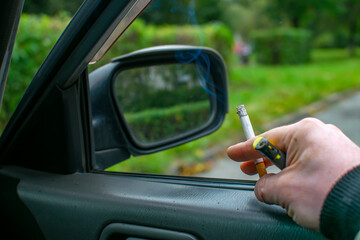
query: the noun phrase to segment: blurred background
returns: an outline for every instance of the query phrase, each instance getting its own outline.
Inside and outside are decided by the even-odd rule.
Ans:
[[[229,80],[229,113],[222,127],[216,132],[209,136],[176,148],[147,156],[134,158],[110,167],[108,171],[118,171],[177,175],[245,179],[256,179],[256,176],[250,178],[241,174],[238,163],[231,162],[225,155],[225,151],[228,146],[244,140],[243,132],[234,106],[245,104],[257,134],[277,125],[294,122],[305,116],[316,116],[340,101],[348,98],[359,92],[360,82],[360,17],[360,1],[356,0],[221,0],[154,0],[118,41],[103,59],[94,65],[89,65],[89,72],[107,63],[113,58],[129,52],[147,47],[168,44],[185,44],[211,47],[220,52],[227,64]],[[0,130],[4,128],[40,65],[82,2],[78,0],[26,0],[19,27],[0,117]]]

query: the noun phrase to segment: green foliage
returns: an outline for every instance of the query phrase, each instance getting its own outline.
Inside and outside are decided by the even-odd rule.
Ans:
[[[315,37],[312,44],[314,48],[334,48],[332,49],[339,48],[344,48],[348,47],[349,43],[348,31],[344,28],[340,28],[335,32],[330,31],[324,32]],[[360,46],[360,34],[356,34],[355,36],[355,40],[356,44]]]
[[[50,17],[45,15],[37,16],[33,15],[23,14],[19,25],[18,32],[15,44],[8,76],[7,83],[0,116],[0,129],[3,129],[4,126],[17,106],[23,95],[25,90],[43,61],[69,21],[69,17],[65,14],[58,15],[54,17]]]
[[[25,0],[25,2],[23,12],[33,14],[45,14],[52,15],[60,13],[58,12],[63,12],[65,11],[74,14],[76,10],[80,7],[83,1],[84,0]]]
[[[254,32],[252,37],[253,39],[257,61],[257,62],[265,64],[297,64],[307,62],[310,60],[310,39],[311,35],[309,31],[303,29],[281,28],[265,30]]]
[[[27,87],[31,81],[37,70],[68,23],[70,18],[67,14],[63,13],[52,17],[44,15],[34,15],[24,14],[22,15],[14,48],[7,84],[0,115],[0,129],[2,130],[20,101]],[[188,44],[213,47],[218,48],[224,57],[230,58],[232,43],[232,35],[229,29],[225,26],[221,24],[212,24],[201,26],[192,26],[188,25],[182,26],[158,26],[149,24],[137,19],[107,54],[102,61],[90,67],[90,71],[95,68],[107,63],[113,58],[143,48],[157,45],[170,44]]]
[[[136,99],[129,100],[129,98],[135,98],[129,95],[135,95],[133,91],[128,94],[122,89],[123,94],[118,96],[118,99],[121,104],[121,108],[126,109],[126,112],[137,112],[143,109],[156,108],[165,108],[179,104],[190,103],[194,102],[208,99],[208,95],[204,91],[203,87],[198,87],[196,88],[185,88],[173,89],[169,90],[165,89],[148,92],[144,92],[143,94],[136,94]]]
[[[172,136],[176,136],[183,133],[201,126],[206,123],[210,116],[210,106],[208,101],[199,102],[188,104],[183,104],[168,108],[148,109],[140,112],[128,114],[125,115],[127,122],[135,135],[141,142],[150,143],[168,138]]]
[[[165,24],[183,25],[186,24],[202,24],[207,23],[213,21],[218,21],[221,17],[224,9],[227,5],[221,1],[215,0],[180,0],[182,1],[174,0],[153,0],[151,4],[147,8],[140,17],[146,21],[147,23],[158,24],[158,25]]]
[[[335,35],[329,32],[325,32],[327,33],[323,33],[316,37],[313,42],[313,46],[316,48],[332,48],[336,46],[335,39]]]
[[[234,68],[230,71],[230,91],[229,95],[230,99],[230,109],[234,109],[237,103],[243,103],[247,106],[248,112],[253,112],[251,119],[255,129],[261,129],[261,125],[268,123],[286,114],[293,112],[306,105],[324,98],[330,94],[360,87],[359,77],[360,75],[360,57],[352,58],[348,56],[346,49],[314,49],[312,52],[312,62],[306,64],[275,66],[251,66],[243,68],[238,67]],[[232,127],[235,127],[238,123],[236,119],[232,117],[228,120],[234,121]],[[231,132],[231,126],[227,131]]]
[[[113,58],[137,50],[144,48],[162,45],[181,44],[186,45],[203,46],[216,49],[222,55],[225,60],[230,60],[232,53],[233,39],[233,35],[230,29],[220,22],[203,25],[161,25],[159,26],[151,24],[146,24],[142,19],[137,19],[127,30],[104,57],[103,59],[93,66],[91,66],[90,71],[107,63]]]
[[[359,15],[360,13],[360,1],[356,0],[343,0],[339,1],[333,0],[327,0],[332,6],[332,8],[324,8],[328,11],[323,10],[317,13],[312,25],[311,30],[315,33],[314,36],[316,36],[314,43],[316,47],[323,47],[339,48],[348,47],[350,55],[355,54],[355,47],[360,45],[359,27],[360,23]]]
[[[229,28],[225,25],[219,22],[218,23],[208,24],[209,25],[204,25],[203,29],[205,38],[204,45],[205,46],[212,48],[218,51],[222,55],[226,62],[230,61],[232,54],[233,39],[234,39],[233,35]]]
[[[230,2],[225,9],[221,21],[223,22],[235,33],[240,35],[243,41],[248,42],[252,31],[257,30],[264,29],[268,29],[277,26],[276,21],[272,20],[265,11],[269,3],[269,0],[258,0],[254,1],[248,0],[242,0],[240,1],[230,1]]]
[[[267,13],[274,18],[279,19],[285,18],[287,20],[291,23],[291,26],[297,28],[304,24],[316,16],[319,12],[324,11],[328,11],[335,7],[334,4],[335,4],[334,0],[319,0],[315,1],[311,0],[270,0],[267,6]]]

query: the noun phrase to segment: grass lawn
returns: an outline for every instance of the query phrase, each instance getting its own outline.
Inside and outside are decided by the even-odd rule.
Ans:
[[[306,64],[279,66],[261,66],[254,64],[247,66],[240,66],[235,58],[229,65],[229,112],[222,127],[217,131],[209,136],[189,143],[182,146],[154,154],[130,159],[122,163],[114,165],[107,170],[116,171],[168,174],[174,174],[179,166],[202,162],[207,149],[220,145],[225,150],[227,146],[243,138],[243,134],[235,108],[238,104],[245,104],[256,133],[263,131],[265,124],[297,110],[304,106],[337,92],[360,87],[360,57],[349,57],[347,49],[328,49],[324,50],[312,50],[312,62]]]

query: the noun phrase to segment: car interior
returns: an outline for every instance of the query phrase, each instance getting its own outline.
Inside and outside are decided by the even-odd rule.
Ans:
[[[232,88],[242,87],[244,100],[249,107],[249,115],[258,133],[272,126],[262,126],[253,103],[254,98],[247,98],[252,87],[259,89],[262,83],[232,85],[236,71],[231,71],[234,60],[232,46],[227,46],[228,31],[216,21],[207,24],[199,23],[198,17],[211,9],[197,7],[202,1],[84,0],[37,71],[2,133],[0,140],[0,220],[3,234],[15,239],[193,239],[325,239],[321,234],[301,227],[292,220],[282,207],[259,202],[254,195],[254,187],[259,176],[244,176],[238,164],[225,157],[226,147],[245,139],[233,102]],[[7,73],[24,2],[23,0],[12,0],[0,9],[0,28],[5,35],[0,45],[1,67],[1,90],[5,89]],[[164,19],[179,22],[178,28],[171,28],[169,23],[157,28]],[[276,173],[281,170],[272,165],[267,172]],[[222,132],[224,136],[220,141],[215,140]]]

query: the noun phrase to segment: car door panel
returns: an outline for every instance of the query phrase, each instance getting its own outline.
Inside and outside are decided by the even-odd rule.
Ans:
[[[174,178],[166,178],[158,180],[153,176],[106,175],[98,173],[77,173],[69,175],[57,175],[14,167],[6,167],[1,170],[0,174],[20,180],[17,189],[20,198],[31,212],[36,220],[46,239],[95,239],[99,237],[109,224],[121,223],[144,227],[148,227],[188,234],[201,239],[291,239],[302,238],[323,239],[320,234],[302,228],[295,224],[280,207],[263,204],[256,199],[253,193],[253,184],[248,182],[234,181],[217,182],[204,179],[200,181]],[[146,237],[138,233],[134,233],[136,238]]]
[[[173,177],[119,173],[115,174],[93,171],[91,167],[92,163],[93,144],[88,93],[87,65],[118,24],[118,16],[131,0],[87,0],[83,5],[52,50],[35,76],[1,137],[0,144],[0,179],[1,203],[0,214],[1,222],[0,229],[14,238],[47,239],[97,239],[101,238],[140,239],[173,238],[174,234],[200,239],[322,239],[320,234],[304,229],[295,224],[280,207],[263,204],[256,199],[253,192],[254,183],[244,181]],[[149,231],[157,234],[149,236]],[[133,236],[129,230],[135,231]]]
[[[19,179],[0,173],[0,187],[2,194],[1,193],[0,211],[1,215],[0,219],[1,233],[9,238],[14,239],[27,239],[30,235],[34,239],[45,239],[33,215],[20,198],[17,191],[17,187],[20,181]]]

